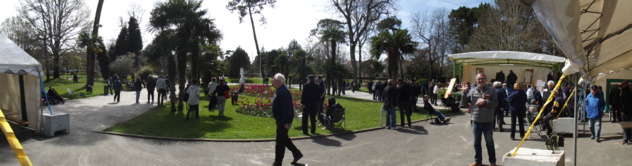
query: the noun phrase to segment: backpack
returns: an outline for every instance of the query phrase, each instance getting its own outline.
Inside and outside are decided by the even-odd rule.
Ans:
[[[190,87],[186,87],[184,91],[185,91],[184,98],[183,96],[183,101],[188,102],[189,97],[188,88]]]

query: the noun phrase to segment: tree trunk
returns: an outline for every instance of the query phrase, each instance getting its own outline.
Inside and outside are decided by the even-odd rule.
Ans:
[[[187,51],[182,48],[178,48],[177,54],[178,56],[177,55],[178,84],[179,93],[178,96],[178,111],[182,111],[184,107],[183,102],[184,94],[186,93],[183,93],[185,88],[186,80],[186,76],[185,78],[186,72],[186,64],[187,56],[186,58]]]
[[[95,58],[95,53],[94,49],[89,47],[95,46],[93,47],[100,47],[95,43],[90,43],[90,44],[87,49],[87,58],[88,62],[87,67],[88,67],[87,71],[87,74],[86,87],[89,85],[94,85],[94,78]],[[98,32],[101,13],[104,0],[99,0],[95,17],[92,34],[90,38],[98,36]]]
[[[356,41],[352,41],[351,43],[350,41],[350,55],[353,71],[353,81],[358,81],[358,65],[356,64],[355,55],[355,50],[357,43]]]
[[[45,63],[46,77],[46,82],[50,81],[50,75],[49,60],[49,56],[47,48],[47,35],[45,35],[44,39],[44,43],[43,47],[44,46],[43,50],[45,59]]]
[[[168,80],[170,84],[169,85],[170,94],[169,97],[171,105],[171,112],[176,112],[176,96],[175,91],[176,73],[176,62],[174,58],[177,55],[170,55],[166,58],[168,58],[167,62],[168,64]]]
[[[192,83],[197,83],[199,86],[199,74],[199,57],[200,49],[197,37],[194,37],[194,42],[192,46],[193,48],[191,55],[191,73],[192,73],[191,77]]]
[[[249,2],[248,6],[248,10],[251,23],[252,30],[255,42],[255,44],[258,57],[259,55],[259,59],[260,73],[263,80],[265,78],[264,71],[263,67],[262,62],[263,57],[261,56],[260,51],[258,46],[258,42],[255,29],[254,22],[252,16],[251,4]]]
[[[398,77],[398,67],[399,55],[397,54],[397,50],[393,49],[389,49],[388,54],[388,59],[389,63],[388,66],[389,78],[392,79],[397,79]]]
[[[364,44],[360,43],[359,48],[358,56],[359,58],[358,57],[359,62],[358,69],[358,76],[360,80],[361,83],[362,81],[362,74],[361,70],[362,64],[362,45]]]
[[[60,78],[59,67],[59,63],[60,65],[59,60],[59,52],[55,53],[54,51],[53,56],[53,79]]]
[[[401,60],[400,58],[399,61],[399,67],[401,76],[399,76],[403,79],[404,79],[403,64],[402,66],[403,57],[402,59],[400,55]]]

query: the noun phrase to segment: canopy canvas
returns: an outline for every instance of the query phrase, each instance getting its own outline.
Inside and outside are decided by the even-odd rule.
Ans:
[[[565,58],[556,56],[541,54],[524,52],[508,51],[482,51],[480,52],[471,52],[448,55],[449,59],[453,61],[455,67],[460,76],[462,83],[467,82],[475,83],[475,77],[478,72],[482,72],[487,76],[489,80],[495,79],[496,74],[502,71],[506,77],[512,70],[518,78],[516,82],[530,83],[536,85],[538,80],[546,81],[547,75],[551,69],[558,68],[561,66],[565,59]],[[458,77],[457,72],[454,77]]]
[[[536,0],[530,3],[539,20],[565,54],[573,63],[581,68],[584,76],[589,76],[588,81],[595,81],[599,74],[609,74],[611,70],[616,72],[632,68],[632,30],[632,19],[630,19],[630,9],[632,9],[632,1],[626,0]],[[628,78],[632,77],[628,74]]]
[[[3,34],[0,34],[0,104],[0,108],[5,112],[13,112],[17,114],[8,115],[9,116],[31,122],[28,127],[35,128],[37,133],[38,120],[40,116],[41,88],[38,68],[42,69],[40,63],[19,47]]]

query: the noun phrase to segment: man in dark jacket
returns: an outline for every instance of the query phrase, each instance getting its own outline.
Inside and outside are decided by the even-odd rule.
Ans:
[[[325,96],[326,94],[326,85],[324,80],[323,79],[322,75],[318,75],[320,76],[317,76],[317,83],[320,92],[318,96],[319,96],[318,101],[316,104],[316,114],[318,118],[318,122],[321,124],[325,124],[324,122],[324,118],[322,114],[323,113]],[[314,131],[311,132],[314,133]]]
[[[154,91],[156,86],[156,82],[153,78],[152,76],[148,76],[148,77],[146,81],[146,86],[148,93],[148,99],[147,103],[150,103],[150,99],[153,104],[154,100]]]
[[[140,93],[142,89],[144,84],[143,81],[142,82],[139,75],[134,83],[134,88],[136,92],[136,103],[139,103]]]
[[[120,93],[123,88],[122,84],[117,75],[116,77],[115,75],[114,79],[113,88],[115,92],[114,99],[114,101],[119,102],[120,102]]]
[[[621,91],[620,86],[616,85],[613,85],[610,92],[609,99],[610,111],[612,111],[613,118],[612,123],[614,123],[622,120],[619,118],[621,117],[618,109],[619,105],[619,96]]]
[[[315,135],[316,124],[315,119],[317,112],[318,105],[320,97],[321,91],[319,87],[315,82],[313,75],[309,75],[307,78],[308,83],[304,85],[301,99],[301,103],[304,107],[302,117],[302,130],[305,135],[309,135],[308,132],[308,120],[312,121],[311,122],[311,133]]]
[[[630,121],[632,121],[632,103],[629,102],[632,100],[632,89],[631,91],[627,80],[624,80],[621,84],[621,89],[619,101],[619,111],[621,115],[621,122]],[[623,141],[619,144],[625,145],[629,143],[631,143],[632,139],[632,129],[623,129]]]
[[[506,83],[507,84],[509,89],[512,89],[510,90],[508,91],[511,92],[513,88],[513,86],[516,82],[517,81],[517,77],[515,73],[514,74],[513,70],[510,70],[510,72],[507,76]]]
[[[278,166],[282,165],[283,160],[286,147],[292,152],[294,159],[291,164],[295,164],[303,155],[300,151],[292,142],[288,135],[288,132],[291,126],[294,116],[292,100],[292,97],[290,92],[284,84],[285,78],[282,74],[278,73],[273,77],[273,86],[276,90],[273,100],[272,105],[272,109],[274,118],[276,122],[276,135],[275,156],[275,160],[273,165]]]
[[[547,75],[547,81],[555,81],[555,78],[552,73],[554,73],[550,70],[548,74]]]
[[[494,121],[498,124],[498,128],[500,132],[503,132],[504,131],[502,127],[503,124],[505,124],[504,119],[503,112],[505,111],[507,103],[506,100],[507,96],[505,91],[502,87],[502,83],[498,81],[497,81],[493,83],[494,89],[494,91],[496,94],[498,102],[497,101],[497,106],[495,109],[495,114],[496,120]]]
[[[411,117],[410,117],[412,113],[410,109],[410,103],[411,89],[409,85],[402,79],[401,78],[397,80],[398,84],[397,88],[398,94],[398,104],[400,112],[400,120],[401,126],[405,126],[405,117],[403,116],[406,116],[408,121],[408,126],[411,127]]]
[[[398,103],[397,99],[398,95],[397,96],[397,91],[393,85],[393,81],[392,79],[388,79],[388,80],[385,87],[383,91],[383,102],[384,100],[383,108],[386,112],[386,128],[395,130],[399,128],[396,125],[396,112],[395,114],[396,107]]]
[[[411,95],[410,102],[411,100],[410,108],[411,106],[411,111],[419,112],[419,110],[417,108],[418,96],[419,96],[421,92],[421,89],[414,81],[410,83],[411,87]]]
[[[560,114],[562,110],[563,104],[564,106],[565,101],[561,92],[557,92],[555,93],[556,97],[554,103],[552,106],[551,112],[544,117],[543,119],[545,123],[545,127],[547,130],[547,135],[551,135],[552,131],[552,129],[550,121],[557,118],[558,114]]]

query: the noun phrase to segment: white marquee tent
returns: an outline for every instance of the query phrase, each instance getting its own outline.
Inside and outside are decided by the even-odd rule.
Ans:
[[[565,59],[566,58],[555,56],[535,53],[511,51],[481,51],[479,52],[471,52],[448,55],[449,59],[453,61],[455,67],[460,76],[461,82],[468,82],[475,83],[475,75],[479,72],[483,72],[488,78],[490,80],[495,78],[497,72],[502,71],[506,77],[511,69],[516,74],[518,79],[517,82],[536,84],[536,80],[545,80],[550,69],[561,67]]]
[[[38,131],[36,126],[38,126],[40,111],[41,86],[38,68],[41,68],[41,64],[35,59],[29,55],[3,34],[0,34],[0,108],[6,112],[13,112],[18,113],[10,116],[30,122],[29,127],[35,128],[37,133]]]

